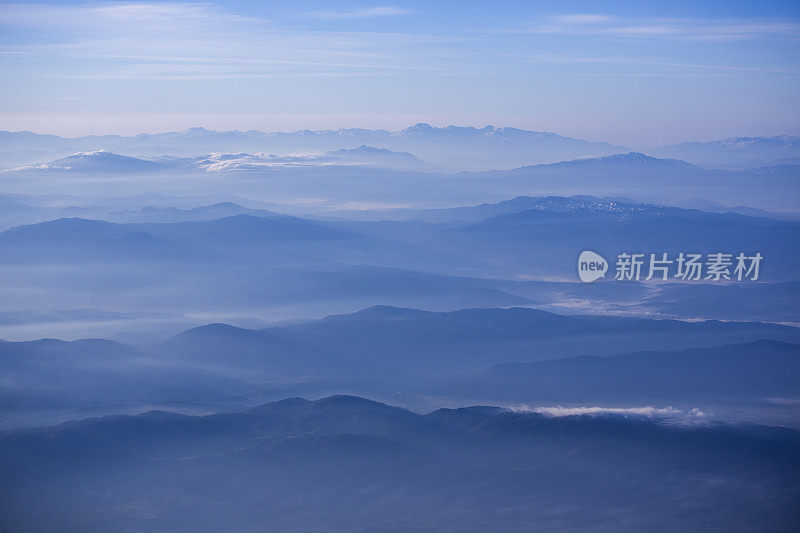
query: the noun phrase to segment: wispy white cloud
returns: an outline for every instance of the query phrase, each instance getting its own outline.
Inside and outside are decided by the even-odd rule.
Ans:
[[[660,61],[637,59],[605,57],[559,57],[558,60],[568,62],[615,63],[622,63],[644,65],[665,66],[682,68],[701,69],[731,71],[766,72],[788,72],[785,69],[762,67],[717,65],[689,63],[684,63]]]
[[[508,408],[513,411],[535,413],[553,417],[580,416],[629,416],[651,418],[674,419],[700,419],[708,416],[708,414],[699,409],[692,409],[688,412],[668,406],[660,408],[650,406],[619,408],[612,407],[586,406],[569,407],[561,406],[537,406],[517,405]]]
[[[430,71],[438,71],[443,70],[435,67],[391,65],[376,62],[370,63],[335,62],[320,60],[296,60],[250,57],[211,57],[139,55],[87,54],[82,57],[98,59],[117,59],[132,60],[146,64],[164,64],[157,68],[173,70],[177,68],[183,68],[198,63],[217,64],[237,67],[242,66],[266,66],[305,67],[354,68],[383,70],[392,69]]]
[[[725,41],[769,38],[770,39],[800,39],[800,24],[793,20],[775,19],[696,19],[664,18],[625,18],[594,14],[567,14],[540,19],[520,31],[527,33],[600,36],[624,38],[666,38],[692,40],[721,40]]]
[[[768,398],[764,401],[775,405],[788,406],[796,406],[800,407],[800,398],[788,398],[775,397],[771,398]]]
[[[47,4],[19,3],[21,4],[3,4],[3,14],[0,25],[56,29],[82,29],[101,30],[106,27],[111,32],[121,24],[131,31],[158,31],[206,27],[218,27],[225,24],[252,22],[254,19],[227,12],[210,3],[109,3],[87,4]]]
[[[37,77],[89,79],[188,79],[193,80],[370,76],[415,71],[447,75],[451,69],[445,61],[434,62],[428,54],[437,44],[452,42],[455,38],[424,34],[407,34],[396,32],[293,30],[264,19],[241,16],[209,3],[103,3],[64,5],[11,4],[3,6],[4,14],[0,26],[29,29],[34,36],[41,30],[57,37],[46,42],[29,41],[5,47],[4,54],[59,58],[58,66],[37,72]],[[360,18],[401,14],[407,12],[398,8],[383,6],[355,11],[327,13],[333,18]]]
[[[800,68],[795,66],[741,65],[733,65],[668,61],[644,58],[627,57],[583,56],[568,56],[552,54],[511,54],[495,56],[504,60],[540,63],[559,63],[581,65],[615,65],[616,69],[593,69],[579,72],[561,73],[565,76],[613,77],[720,77],[779,74],[785,75],[773,79],[795,79],[800,72]],[[622,68],[626,66],[639,67],[634,71]]]
[[[553,17],[554,20],[564,24],[596,24],[609,22],[613,20],[613,17],[607,15],[597,14],[568,14],[566,15],[561,15]]]
[[[359,19],[379,17],[404,15],[411,14],[410,10],[389,6],[379,6],[362,9],[345,11],[339,11],[327,10],[310,12],[308,15],[316,18],[337,19]]]

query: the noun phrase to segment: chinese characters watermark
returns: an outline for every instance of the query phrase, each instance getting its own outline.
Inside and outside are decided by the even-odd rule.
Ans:
[[[623,281],[657,280],[708,281],[758,281],[761,263],[764,257],[758,252],[750,255],[743,253],[736,254],[719,252],[706,254],[681,252],[675,256],[671,256],[667,253],[620,253],[616,258],[614,280]],[[580,254],[578,265],[578,271],[581,281],[591,282],[604,277],[610,266],[603,257],[593,251],[585,251]]]

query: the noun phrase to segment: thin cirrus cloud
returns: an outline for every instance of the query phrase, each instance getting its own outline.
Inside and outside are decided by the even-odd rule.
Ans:
[[[613,17],[607,15],[595,14],[569,14],[567,15],[560,15],[553,17],[554,20],[566,24],[597,24],[609,22],[613,20]]]
[[[131,30],[162,30],[209,27],[216,27],[226,24],[239,24],[253,21],[253,19],[229,12],[207,3],[127,3],[69,4],[3,4],[0,26],[21,27],[47,29],[80,30],[84,29],[97,30],[108,29],[110,32],[121,25]]]
[[[644,38],[669,38],[693,40],[742,40],[766,38],[773,39],[800,39],[800,24],[794,21],[774,18],[754,19],[705,19],[659,18],[629,18],[598,14],[566,14],[540,19],[520,32],[527,33]]]
[[[795,72],[791,69],[762,67],[740,66],[714,65],[689,63],[682,63],[625,58],[621,57],[557,57],[554,61],[569,62],[602,63],[616,63],[640,65],[648,65],[679,68],[684,69],[696,69],[718,71],[736,71],[751,72],[778,73]]]
[[[361,19],[379,17],[405,15],[410,14],[411,11],[404,9],[391,6],[379,6],[375,7],[346,11],[318,11],[310,12],[309,15],[315,18],[332,19]]]
[[[389,72],[443,72],[443,67],[416,60],[412,48],[448,40],[438,36],[391,33],[322,31],[285,29],[266,19],[240,16],[207,3],[101,3],[68,5],[7,4],[2,6],[4,16],[0,27],[48,30],[58,40],[47,43],[37,43],[32,38],[13,44],[4,52],[62,59],[63,67],[33,72],[40,78],[107,79],[253,79],[279,77],[385,76]],[[329,12],[319,15],[331,18],[360,18],[403,14],[407,11],[392,7],[383,6],[345,12]],[[163,72],[156,63],[170,62],[169,72]],[[70,63],[88,59],[93,62]]]

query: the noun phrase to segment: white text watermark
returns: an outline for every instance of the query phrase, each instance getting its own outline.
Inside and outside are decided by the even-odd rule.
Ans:
[[[758,252],[752,254],[719,252],[706,254],[681,252],[677,254],[659,253],[624,253],[617,254],[613,279],[620,281],[660,280],[703,281],[758,281],[763,256]],[[598,253],[588,250],[581,253],[578,260],[578,274],[582,282],[590,282],[604,278],[610,267],[609,263]]]

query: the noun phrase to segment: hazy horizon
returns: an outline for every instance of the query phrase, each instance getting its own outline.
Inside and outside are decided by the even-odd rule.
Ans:
[[[177,128],[140,130],[134,129],[114,129],[76,134],[60,133],[54,130],[40,130],[28,128],[0,130],[10,133],[33,133],[39,135],[54,135],[68,139],[81,137],[104,136],[134,137],[138,135],[153,135],[186,132],[190,130],[204,130],[221,133],[254,131],[264,133],[296,133],[304,131],[336,131],[361,129],[396,133],[420,124],[425,124],[440,129],[449,127],[483,129],[489,128],[504,129],[516,129],[541,133],[547,133],[594,142],[606,142],[636,151],[650,149],[668,145],[696,142],[701,143],[738,138],[771,138],[787,136],[794,137],[800,136],[800,132],[796,133],[777,132],[773,134],[755,135],[729,135],[718,137],[694,137],[678,138],[673,142],[665,144],[636,142],[627,144],[623,143],[615,143],[604,137],[582,137],[555,130],[544,130],[501,123],[461,123],[439,122],[428,120],[419,120],[409,123],[397,122],[398,126],[389,127],[378,124],[371,126],[338,126],[334,125],[321,127],[271,128],[269,123],[262,127],[247,128],[243,127],[218,128],[199,123]]]
[[[0,66],[6,79],[0,92],[0,130],[27,130],[69,136],[184,130],[190,127],[277,131],[358,127],[400,129],[414,123],[492,125],[556,132],[565,136],[643,147],[740,136],[800,135],[800,73],[796,43],[800,37],[800,10],[795,2],[704,2],[673,2],[659,6],[612,3],[563,2],[554,7],[511,2],[496,10],[477,3],[400,1],[387,4],[296,2],[291,5],[241,0],[232,2],[80,2],[0,3]]]

